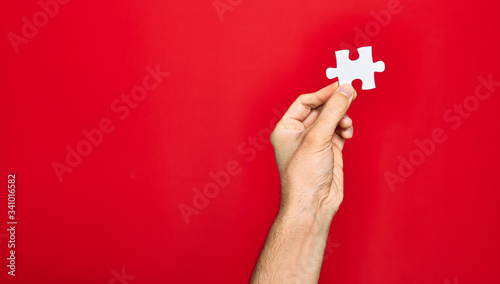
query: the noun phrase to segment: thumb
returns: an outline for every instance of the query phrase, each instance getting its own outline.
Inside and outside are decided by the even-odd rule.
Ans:
[[[323,106],[322,110],[318,118],[312,126],[311,125],[310,134],[315,138],[325,142],[331,141],[339,122],[345,115],[352,101],[356,96],[356,91],[350,84],[343,84],[334,92]]]

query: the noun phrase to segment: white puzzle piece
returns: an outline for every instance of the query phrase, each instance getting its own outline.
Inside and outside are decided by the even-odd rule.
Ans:
[[[382,61],[373,62],[372,53],[372,46],[357,48],[359,55],[359,59],[352,61],[349,58],[349,50],[341,50],[335,52],[337,64],[337,68],[328,68],[326,71],[326,76],[330,79],[338,77],[340,85],[347,83],[347,84],[351,84],[353,80],[358,79],[362,80],[362,90],[367,90],[375,88],[374,72],[383,72],[385,69],[385,63]]]

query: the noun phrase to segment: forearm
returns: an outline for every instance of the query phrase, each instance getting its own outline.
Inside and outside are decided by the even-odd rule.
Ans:
[[[317,283],[318,281],[329,230],[331,218],[323,218],[324,214],[317,212],[281,208],[279,213],[268,235],[265,245],[258,262],[255,268],[251,283]]]

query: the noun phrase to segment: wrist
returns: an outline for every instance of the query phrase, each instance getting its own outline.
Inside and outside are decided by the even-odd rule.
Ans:
[[[277,219],[280,222],[284,224],[288,224],[298,229],[297,231],[316,235],[328,235],[329,230],[333,215],[327,212],[322,208],[318,207],[301,205],[288,203],[282,203],[280,207]]]

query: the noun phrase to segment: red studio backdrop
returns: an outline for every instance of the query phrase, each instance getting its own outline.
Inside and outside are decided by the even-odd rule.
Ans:
[[[326,78],[325,69],[336,66],[335,51],[349,48],[351,60],[357,59],[357,47],[373,46],[373,59],[385,61],[386,71],[375,74],[376,89],[361,91],[361,80],[352,82],[359,94],[348,113],[354,120],[355,136],[344,147],[345,199],[332,224],[319,283],[500,283],[500,221],[498,169],[500,133],[498,110],[500,103],[500,2],[483,0],[465,2],[420,0],[286,1],[209,0],[203,1],[106,1],[32,0],[28,1],[3,1],[0,13],[1,48],[0,107],[1,154],[0,235],[0,283],[247,283],[279,206],[279,179],[269,135],[279,117],[298,95],[317,90],[334,81]]]

